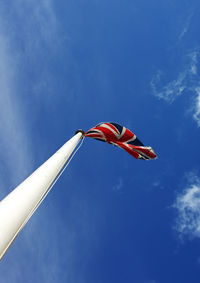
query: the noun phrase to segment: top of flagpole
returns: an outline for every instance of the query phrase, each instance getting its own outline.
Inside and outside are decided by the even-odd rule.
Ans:
[[[82,137],[80,138],[83,138],[85,134],[85,133],[82,129],[78,129],[75,133],[75,135],[80,132],[81,134],[82,132]]]

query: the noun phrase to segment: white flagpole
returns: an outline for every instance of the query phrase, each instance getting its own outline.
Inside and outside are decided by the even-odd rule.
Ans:
[[[78,130],[75,135],[68,141],[53,155],[18,186],[0,202],[0,261],[14,240],[32,215],[43,200],[49,191],[52,187],[55,181],[58,177],[63,168],[69,159],[74,150],[83,136],[83,130]]]

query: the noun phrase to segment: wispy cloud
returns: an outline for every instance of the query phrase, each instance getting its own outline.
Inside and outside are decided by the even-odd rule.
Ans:
[[[178,233],[181,239],[185,239],[183,238],[187,236],[191,239],[194,238],[200,238],[200,178],[196,175],[192,173],[189,176],[189,184],[184,190],[182,193],[178,194],[175,202],[173,206],[174,209],[176,209],[177,215],[174,228]]]
[[[4,187],[4,169],[9,175],[7,187],[12,186],[20,181],[32,171],[33,161],[31,143],[32,139],[28,124],[29,117],[26,117],[27,113],[23,99],[21,95],[21,90],[23,91],[24,80],[27,72],[31,72],[35,69],[38,74],[38,67],[41,71],[39,76],[30,80],[30,86],[34,88],[36,94],[38,89],[45,86],[45,81],[41,65],[40,60],[43,54],[39,51],[49,52],[58,36],[58,23],[53,8],[53,4],[51,0],[41,0],[39,3],[32,0],[28,1],[22,0],[17,0],[10,4],[4,2],[0,2],[0,88],[1,92],[0,97],[0,123],[1,139],[0,143],[1,147],[0,152],[0,156],[4,163],[0,168],[1,180],[1,187],[0,192],[7,191]],[[38,98],[38,103],[44,102],[44,95]]]
[[[4,169],[9,177],[5,176],[8,181],[7,187],[22,180],[18,176],[24,177],[31,172],[33,163],[31,144],[31,135],[26,122],[28,119],[23,112],[24,104],[20,92],[20,85],[24,85],[21,81],[24,76],[23,72],[27,71],[20,66],[24,66],[24,58],[30,58],[34,53],[35,55],[32,61],[36,59],[35,57],[39,56],[36,51],[45,44],[47,48],[54,42],[57,29],[57,23],[55,15],[53,11],[53,5],[51,0],[43,0],[38,3],[34,1],[17,0],[10,5],[5,2],[0,2],[0,88],[1,92],[0,97],[0,115],[1,147],[0,154],[1,158],[4,162],[4,166],[0,168],[1,180],[1,192],[8,190],[4,186]],[[41,85],[41,80],[34,84]],[[32,69],[34,68],[34,64],[32,64]],[[17,30],[20,30],[19,34]]]
[[[188,73],[193,75],[197,75],[197,68],[199,56],[199,50],[196,50],[194,51],[189,54],[190,62],[189,67],[191,68],[188,71]]]
[[[194,90],[196,91],[196,96],[193,108],[194,108],[193,111],[193,117],[194,119],[197,123],[198,127],[200,127],[200,87],[198,87]]]
[[[185,35],[188,31],[190,26],[191,20],[193,16],[193,13],[191,13],[185,20],[181,31],[178,37],[179,40],[181,40]]]
[[[38,43],[42,41],[47,43],[47,47],[49,47],[49,44],[55,40],[55,36],[58,31],[57,28],[58,22],[53,9],[53,0],[42,0],[38,3],[32,0],[27,1],[25,0],[16,0],[13,5],[13,9],[15,12],[15,16],[18,21],[24,21],[24,25],[22,27],[22,35],[25,36],[26,44],[25,48],[33,47],[37,47],[42,48]]]
[[[9,47],[9,38],[0,29],[0,88],[1,92],[0,99],[0,120],[1,142],[1,150],[0,152],[1,158],[4,162],[4,170],[6,166],[7,172],[6,177],[1,170],[1,179],[12,179],[16,181],[16,177],[22,175],[26,175],[30,168],[31,167],[32,159],[30,146],[28,129],[26,127],[25,118],[22,113],[21,108],[23,104],[18,97],[17,79],[17,75],[18,69],[17,70],[18,63],[16,59],[12,55],[12,53]],[[5,189],[1,187],[1,191]],[[8,182],[8,185],[12,184]]]
[[[165,84],[166,77],[165,73],[160,70],[155,74],[150,84],[152,89],[153,95],[155,95],[158,99],[162,99],[168,103],[172,103],[179,97],[183,95],[187,92],[193,93],[193,104],[192,109],[193,113],[192,115],[198,126],[200,126],[199,119],[200,114],[199,110],[200,106],[199,89],[200,89],[199,84],[199,78],[198,74],[199,72],[198,68],[199,60],[199,49],[195,49],[186,56],[185,61],[187,61],[182,71],[178,73],[176,79],[170,81]]]
[[[52,52],[57,52],[55,45],[59,40],[58,22],[53,7],[53,2],[50,0],[35,1],[17,0],[10,4],[3,2],[0,3],[0,88],[0,129],[1,133],[0,148],[0,156],[1,160],[0,169],[0,194],[1,198],[7,194],[16,184],[24,179],[27,175],[33,171],[34,160],[33,155],[34,145],[32,142],[33,138],[29,126],[29,117],[27,116],[26,105],[21,94],[21,90],[24,91],[24,77],[26,77],[26,71],[30,73],[29,84],[36,86],[35,92],[39,93],[37,102],[39,106],[48,104],[47,96],[41,96],[41,89],[37,92],[38,88],[45,87],[45,78],[52,74],[48,73],[42,74],[43,62],[43,56]],[[0,267],[0,272],[4,282],[35,282],[34,277],[43,282],[67,281],[68,282],[82,282],[82,279],[78,280],[75,265],[76,260],[75,255],[77,239],[81,231],[76,231],[73,223],[67,226],[69,230],[67,233],[63,224],[63,218],[57,218],[57,209],[50,215],[51,211],[43,210],[41,206],[36,213],[31,218],[19,236],[9,249],[2,261]],[[67,252],[64,257],[63,247],[60,246],[60,238],[65,238],[65,248]],[[31,77],[34,69],[38,72],[40,70],[38,77]],[[49,206],[49,202],[45,201],[42,206]],[[65,271],[63,275],[63,264],[65,264]],[[75,280],[71,279],[72,275],[77,278]],[[31,96],[29,101],[35,101]],[[60,230],[59,235],[54,232]],[[35,91],[30,91],[27,95]],[[62,258],[62,264],[59,263]],[[27,267],[27,260],[29,263]]]
[[[24,58],[28,58],[35,52],[35,59],[39,60],[41,59],[39,51],[41,46],[49,47],[53,43],[56,23],[56,18],[53,12],[52,4],[51,0],[33,1],[18,0],[10,4],[0,2],[0,91],[0,129],[1,133],[0,150],[1,165],[0,166],[0,197],[5,196],[12,187],[24,179],[27,175],[33,171],[34,158],[32,152],[33,148],[31,132],[28,127],[28,120],[27,113],[23,99],[20,92],[25,74],[25,70],[21,67],[24,63]],[[25,281],[33,282],[31,280],[33,269],[27,266],[27,260],[26,256],[32,252],[33,258],[37,257],[37,272],[42,282],[55,282],[55,263],[57,259],[57,246],[51,248],[51,256],[41,255],[40,250],[49,252],[48,238],[49,232],[48,222],[45,217],[46,228],[41,232],[37,219],[33,217],[18,238],[9,250],[10,256],[7,253],[1,263],[1,272],[4,282],[23,282],[22,278],[28,278]],[[44,262],[48,262],[48,273],[46,263],[44,267]],[[35,232],[36,238],[31,237]],[[32,244],[35,238],[35,245]],[[38,80],[38,85],[42,82]],[[40,237],[37,236],[39,230]],[[39,238],[42,237],[43,241]]]
[[[154,77],[151,82],[151,86],[154,94],[157,98],[162,99],[170,103],[172,103],[176,98],[182,94],[186,87],[185,82],[186,77],[187,73],[186,72],[180,73],[176,79],[163,86],[162,81],[162,77],[164,76],[163,72],[159,70],[157,74]]]

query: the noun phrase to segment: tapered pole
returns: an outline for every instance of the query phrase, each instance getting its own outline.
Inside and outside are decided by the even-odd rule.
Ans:
[[[76,147],[83,136],[83,131],[77,131],[77,133],[68,141],[53,155],[35,171],[0,202],[0,261],[14,240],[37,208],[43,200],[51,188],[53,184],[60,172],[67,162]]]

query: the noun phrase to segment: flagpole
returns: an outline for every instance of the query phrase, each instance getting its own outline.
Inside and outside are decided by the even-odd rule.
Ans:
[[[0,260],[2,259],[9,247],[15,239],[24,226],[46,196],[54,184],[63,168],[67,162],[70,158],[76,147],[80,141],[83,137],[83,130],[78,130],[74,136],[68,141],[53,155],[36,170],[1,201],[0,202]]]

